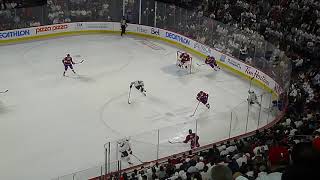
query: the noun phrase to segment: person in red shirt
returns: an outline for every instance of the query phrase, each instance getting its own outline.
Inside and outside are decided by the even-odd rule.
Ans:
[[[289,153],[288,148],[287,148],[284,146],[282,146],[277,143],[275,143],[275,145],[271,147],[270,147],[269,151],[268,158],[269,161],[272,166],[275,165],[280,165],[284,163],[289,161]]]
[[[190,142],[190,146],[192,150],[193,149],[197,147],[200,147],[200,145],[198,141],[199,141],[199,135],[198,137],[195,133],[194,134],[190,128],[189,131],[189,135],[187,135],[184,141],[183,142],[183,143],[187,143]]]

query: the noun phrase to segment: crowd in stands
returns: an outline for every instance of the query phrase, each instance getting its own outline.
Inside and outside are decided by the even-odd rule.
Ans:
[[[16,3],[2,3],[1,0],[0,1],[0,31],[11,29],[15,29],[31,27],[39,26],[45,23],[43,23],[43,19],[42,19],[38,17],[43,17],[44,13],[42,10],[42,7],[24,8],[16,8]]]
[[[60,0],[48,0],[46,6],[42,6],[25,8],[13,8],[14,3],[2,3],[2,0],[0,0],[0,31],[4,30],[31,27],[49,24],[54,24],[85,21],[119,21],[121,17],[119,11],[122,7],[120,1],[104,0],[91,1],[89,0],[70,0],[66,1]]]
[[[282,120],[271,128],[256,132],[255,135],[241,139],[232,140],[223,144],[215,145],[207,150],[195,153],[192,151],[181,156],[173,156],[165,163],[149,164],[131,173],[123,173],[113,176],[114,180],[119,177],[124,180],[157,179],[178,179],[187,180],[192,179],[203,180],[287,180],[296,179],[315,180],[320,179],[318,172],[320,159],[320,101],[320,73],[319,69],[320,49],[320,1],[314,0],[260,0],[256,1],[248,0],[182,0],[171,2],[183,7],[193,8],[193,10],[187,10],[171,5],[158,4],[156,18],[158,27],[175,31],[209,45],[225,53],[230,54],[246,62],[266,71],[278,66],[284,67],[292,63],[292,77],[283,76],[283,81],[290,82],[288,90],[288,106],[286,114]],[[86,0],[48,0],[48,6],[23,9],[12,9],[10,4],[5,4],[0,0],[0,31],[3,30],[51,24],[81,21],[114,21],[119,19],[119,10],[122,6],[118,1],[106,0],[98,0],[94,1]],[[137,0],[126,0],[127,10],[134,19],[137,6]],[[150,7],[144,7],[143,12],[154,12]],[[270,71],[269,75],[275,74],[280,72]],[[285,54],[290,59],[282,59]],[[42,15],[47,12],[47,16]]]
[[[91,1],[89,0],[70,0],[66,1],[58,0],[48,0],[48,7],[47,5],[48,13],[48,18],[49,24],[53,24],[73,22],[77,22],[100,21],[119,21],[121,16],[119,16],[119,11],[122,7],[122,1],[102,0]]]
[[[11,9],[16,8],[18,6],[17,2],[14,2],[6,0],[0,0],[0,10]]]

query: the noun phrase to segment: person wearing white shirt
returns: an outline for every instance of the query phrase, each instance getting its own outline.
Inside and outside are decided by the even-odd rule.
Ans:
[[[261,172],[257,175],[259,176],[255,179],[258,180],[281,180],[282,173],[278,172],[276,172],[268,174],[265,172]]]
[[[220,152],[226,149],[226,145],[222,145],[216,148],[220,151]]]
[[[202,171],[205,165],[203,161],[203,157],[201,157],[200,156],[199,161],[196,165],[195,167],[199,170],[201,171],[201,169]]]
[[[237,150],[237,147],[235,146],[230,146],[226,148],[226,152],[227,150],[230,154],[231,153]]]
[[[201,174],[200,172],[202,179],[203,180],[210,180],[210,172],[208,167],[206,166],[205,165],[202,172],[201,170]]]
[[[247,161],[248,159],[246,155],[243,155],[243,156],[237,159],[236,160],[239,166],[240,168],[244,162],[245,163],[247,164]]]

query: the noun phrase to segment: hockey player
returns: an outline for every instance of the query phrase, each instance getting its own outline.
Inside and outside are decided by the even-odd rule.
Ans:
[[[138,81],[131,82],[130,87],[131,90],[132,86],[136,86],[134,87],[141,92],[145,97],[146,95],[146,91],[144,87],[144,82],[140,80],[136,80]]]
[[[188,143],[190,140],[190,145],[191,149],[193,149],[199,147],[200,147],[199,140],[199,135],[198,137],[195,133],[194,134],[190,128],[189,130],[189,134],[188,134],[183,142],[184,143]]]
[[[249,90],[249,92],[248,90],[249,95],[247,100],[250,105],[257,104],[260,106],[262,105],[258,102],[257,96],[254,91]]]
[[[121,26],[121,36],[123,36],[123,34],[126,34],[126,27],[128,26],[126,20],[124,16],[123,16],[120,22]]]
[[[212,56],[207,56],[206,60],[205,61],[206,65],[207,64],[215,70],[216,70],[216,66],[219,70],[220,68],[217,64],[215,58]]]
[[[209,109],[210,109],[210,105],[211,104],[207,103],[208,99],[208,94],[202,91],[200,91],[197,95],[197,100],[202,103]]]
[[[119,151],[121,154],[121,158],[126,161],[128,162],[128,164],[132,165],[132,164],[130,156],[132,153],[131,146],[129,142],[129,139],[125,138],[127,139],[123,139],[119,141],[118,140],[119,147]]]
[[[67,54],[67,55],[62,61],[62,62],[64,65],[65,71],[64,69],[63,75],[64,77],[66,72],[68,68],[68,67],[72,70],[75,75],[76,73],[73,68],[73,64],[75,64],[73,61],[71,56],[69,55],[71,54]]]
[[[180,54],[180,60],[178,64],[179,67],[182,68],[188,68],[188,65],[187,64],[191,61],[191,57],[188,53],[184,52],[185,53]]]

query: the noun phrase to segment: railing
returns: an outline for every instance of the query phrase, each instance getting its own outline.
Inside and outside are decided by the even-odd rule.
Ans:
[[[273,108],[273,100],[280,100],[284,103],[286,96],[286,92],[289,86],[291,70],[291,65],[285,54],[273,45],[265,41],[263,37],[256,33],[242,30],[232,26],[228,26],[209,18],[202,16],[200,12],[188,10],[171,5],[150,0],[107,0],[87,1],[83,4],[79,4],[72,1],[54,1],[48,0],[47,6],[20,9],[4,10],[0,11],[0,30],[29,27],[35,25],[46,25],[66,22],[115,21],[119,21],[123,15],[128,19],[130,23],[140,24],[169,30],[181,34],[217,50],[227,55],[232,56],[260,70],[274,79],[282,88],[284,92],[277,97],[274,97],[271,92],[261,92],[259,96],[262,106],[255,109],[250,108],[245,101],[225,112],[214,113],[207,117],[201,119],[201,123],[196,119],[191,119],[187,121],[179,119],[179,116],[174,119],[177,124],[173,126],[157,128],[150,128],[154,130],[136,135],[130,135],[131,143],[135,152],[136,158],[132,160],[137,164],[140,161],[149,161],[166,157],[179,152],[186,151],[191,148],[187,145],[180,143],[190,128],[193,130],[201,137],[200,142],[201,145],[207,145],[220,140],[238,136],[275,122],[275,118],[283,115],[284,107],[277,108]],[[106,164],[58,178],[60,180],[78,179],[77,180],[101,176],[127,167],[119,162],[119,158],[117,140],[108,143],[106,150],[109,155],[106,159]],[[212,132],[212,126],[220,126],[221,132]],[[169,140],[176,145],[173,146],[167,141]],[[156,116],[151,118],[165,118]],[[144,153],[146,149],[151,153]],[[186,113],[182,109],[180,113]]]

